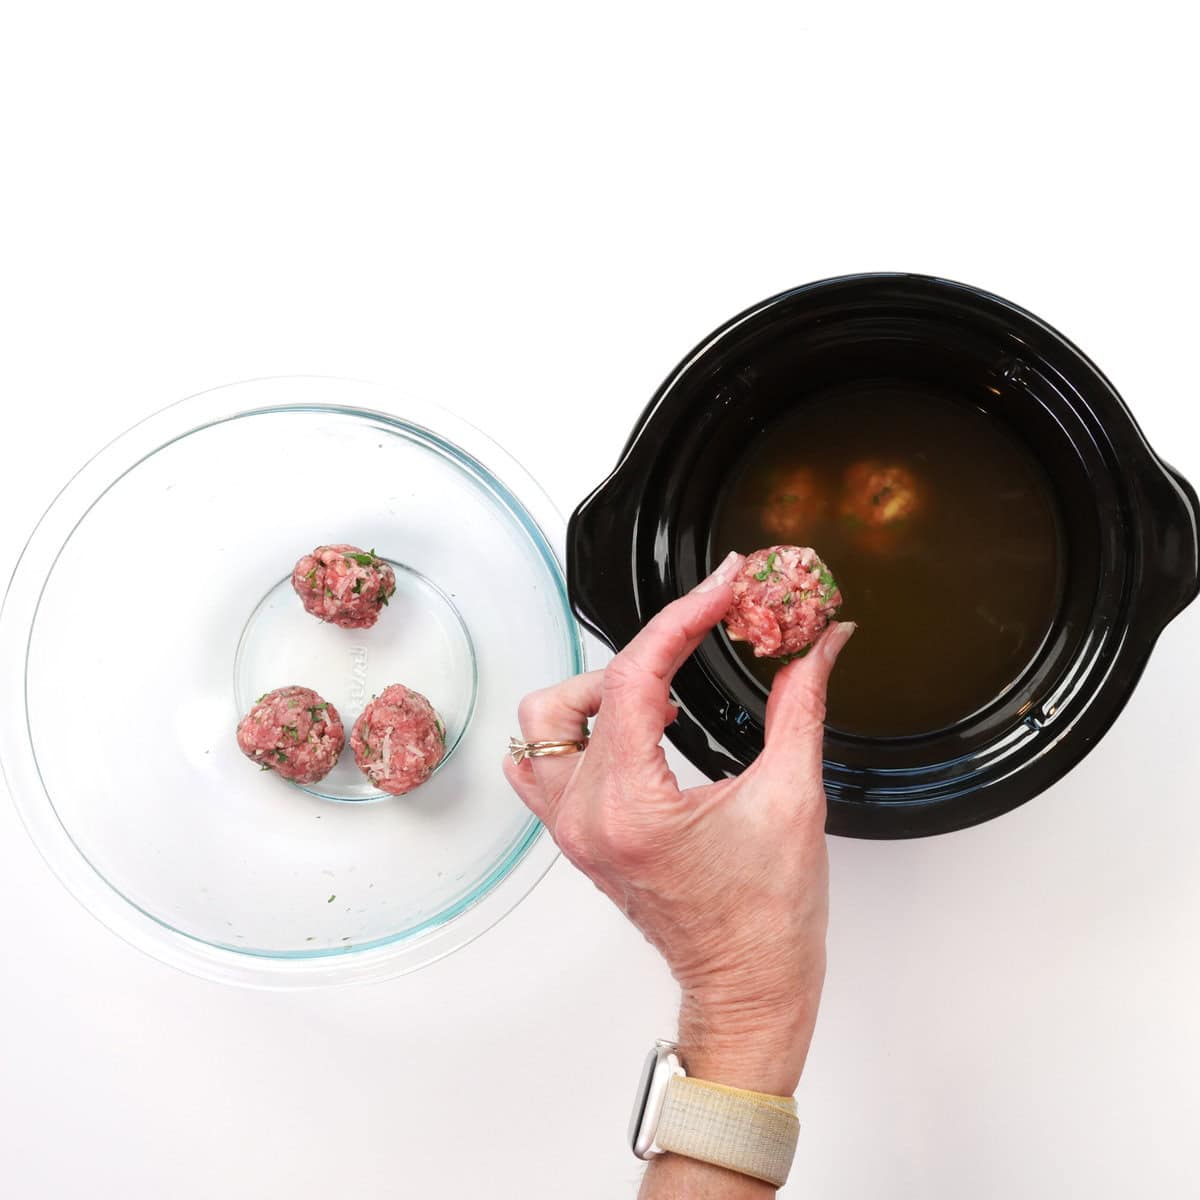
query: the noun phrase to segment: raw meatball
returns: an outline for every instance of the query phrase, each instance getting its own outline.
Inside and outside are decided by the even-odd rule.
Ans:
[[[805,654],[840,607],[843,598],[836,581],[813,549],[778,545],[751,553],[733,581],[733,602],[724,620],[730,640],[748,642],[756,657],[791,658]]]
[[[358,766],[375,786],[390,794],[401,795],[413,790],[427,780],[445,753],[445,726],[425,696],[396,683],[388,687],[368,704],[351,731],[351,746]]]
[[[877,527],[893,525],[910,517],[919,509],[921,497],[917,480],[907,468],[874,460],[866,460],[853,465],[845,472],[841,504],[842,517],[854,524]]]
[[[364,551],[354,546],[340,544],[319,547],[299,560],[293,570],[292,585],[308,612],[322,620],[347,629],[371,628],[377,620],[381,607],[387,604],[396,589],[395,575],[391,566],[371,551]]]
[[[287,686],[262,695],[238,725],[237,740],[241,751],[265,770],[273,770],[282,777],[300,784],[314,783],[325,777],[336,763],[345,743],[345,731],[337,710],[311,689],[297,686]]]
[[[800,467],[783,473],[773,481],[760,514],[761,525],[769,534],[784,538],[798,538],[826,511],[826,499],[822,493],[818,476],[812,468]]]

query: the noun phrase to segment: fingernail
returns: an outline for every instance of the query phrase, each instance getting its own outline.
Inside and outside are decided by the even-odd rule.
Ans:
[[[710,591],[723,585],[729,583],[741,565],[742,557],[737,551],[731,551],[714,572],[693,589],[696,594]]]
[[[855,622],[836,622],[831,627],[823,642],[823,650],[827,658],[832,662],[836,659],[845,645],[853,635],[857,627]]]

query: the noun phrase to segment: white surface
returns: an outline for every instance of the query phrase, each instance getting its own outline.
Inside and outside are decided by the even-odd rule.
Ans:
[[[983,285],[1032,308],[1092,352],[1134,407],[1153,443],[1200,481],[1200,431],[1194,403],[1196,74],[1179,6],[887,4],[856,4],[399,6],[387,4],[7,5],[0,31],[0,512],[0,560],[7,565],[64,476],[110,435],[177,396],[247,376],[310,371],[379,379],[455,408],[504,440],[568,509],[610,466],[638,409],[681,354],[724,317],[786,285],[856,269],[919,269]],[[664,969],[617,912],[562,862],[527,902],[481,942],[416,977],[355,990],[289,996],[224,990],[161,967],[118,942],[77,906],[43,867],[7,802],[0,803],[0,1148],[4,1194],[28,1200],[81,1196],[181,1200],[420,1196],[608,1199],[631,1194],[639,1172],[622,1136],[639,1066],[653,1036],[671,1033],[674,996]],[[907,844],[836,843],[829,982],[813,1055],[799,1097],[803,1127],[791,1194],[832,1200],[1195,1196],[1198,1083],[1200,747],[1194,728],[1200,605],[1170,627],[1131,705],[1097,751],[1063,783],[1026,808],[972,832]]]

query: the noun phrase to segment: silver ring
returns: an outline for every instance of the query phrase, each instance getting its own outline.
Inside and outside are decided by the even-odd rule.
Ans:
[[[518,766],[525,758],[563,756],[582,752],[587,748],[588,738],[563,740],[541,740],[529,741],[510,737],[508,752]]]

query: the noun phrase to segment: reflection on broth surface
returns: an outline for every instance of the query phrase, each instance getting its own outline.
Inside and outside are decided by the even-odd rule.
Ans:
[[[1039,463],[998,419],[960,401],[884,386],[802,405],[760,433],[744,455],[715,513],[710,550],[716,562],[731,548],[746,552],[781,540],[814,547],[836,575],[846,600],[840,618],[859,622],[859,632],[838,662],[829,695],[829,724],[845,732],[870,736],[904,736],[942,729],[982,707],[1017,681],[1042,644],[1057,610],[1062,590],[1060,521],[1048,481]],[[768,686],[779,664],[754,658],[744,647],[734,647],[749,672]]]

